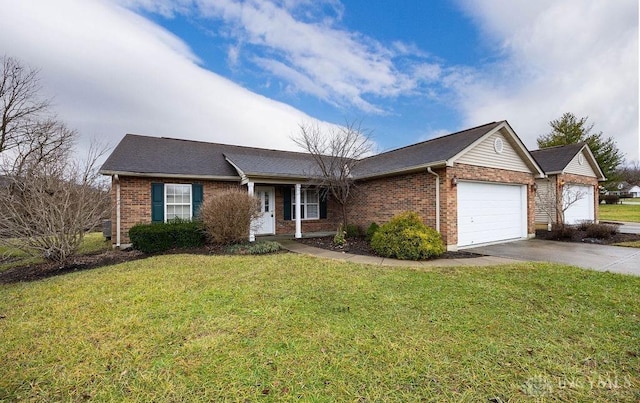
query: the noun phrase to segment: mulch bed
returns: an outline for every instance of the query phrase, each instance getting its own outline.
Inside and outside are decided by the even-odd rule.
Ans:
[[[12,268],[0,273],[0,284],[7,284],[21,282],[29,282],[60,275],[75,272],[146,258],[156,254],[148,254],[132,249],[125,249],[123,250],[110,250],[100,254],[76,256],[63,263],[49,262],[17,267]],[[212,245],[199,248],[181,249],[174,249],[157,255],[182,253],[212,255],[219,255],[224,254],[224,247],[219,245]]]
[[[640,241],[640,234],[632,234],[618,233],[608,238],[604,239],[589,238],[586,233],[586,231],[582,231],[575,229],[571,232],[571,236],[567,238],[558,237],[556,231],[536,230],[536,239],[551,240],[565,242],[590,243],[594,244],[609,245],[624,242],[629,242]]]
[[[363,238],[353,238],[347,239],[347,244],[343,247],[337,246],[333,244],[333,237],[329,236],[328,237],[310,238],[305,238],[297,239],[298,242],[311,246],[327,250],[335,251],[367,256],[378,256],[371,248],[368,242]],[[457,251],[455,252],[447,251],[437,259],[450,259],[473,258],[483,256],[479,254],[466,251]]]
[[[0,284],[5,284],[34,281],[54,276],[96,268],[145,258],[153,255],[129,249],[127,250],[111,250],[100,254],[77,256],[62,264],[58,263],[45,263],[12,268],[0,273]],[[296,240],[307,245],[329,250],[367,256],[377,256],[372,250],[368,242],[361,238],[349,239],[346,247],[339,247],[333,244],[333,236],[316,238],[304,238]],[[607,245],[621,242],[640,241],[640,234],[617,234],[605,240],[588,238],[585,232],[576,230],[570,239],[558,239],[553,237],[554,233],[539,229],[536,233],[536,238],[562,241],[567,242],[594,243]],[[213,245],[200,248],[173,250],[160,254],[186,253],[210,255],[225,255],[224,246]],[[439,259],[454,259],[479,257],[483,255],[466,251],[457,251],[455,252],[445,252]]]

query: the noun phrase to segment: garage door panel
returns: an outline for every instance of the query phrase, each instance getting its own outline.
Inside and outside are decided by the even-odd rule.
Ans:
[[[526,236],[526,194],[523,186],[506,185],[502,184],[467,182],[459,182],[458,187],[458,246],[466,246],[483,243],[519,238]]]
[[[564,214],[564,220],[566,224],[577,224],[584,221],[594,221],[594,195],[592,186],[570,184],[572,185],[566,185],[566,190],[564,191],[565,197],[571,198],[577,195],[581,195],[580,199],[576,201],[568,207]]]

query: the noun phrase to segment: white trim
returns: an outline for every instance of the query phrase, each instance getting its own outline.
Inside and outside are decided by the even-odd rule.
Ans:
[[[319,189],[307,188],[301,189],[300,192],[301,199],[300,204],[300,216],[304,210],[304,218],[300,217],[302,221],[308,221],[319,220],[321,217],[320,211],[321,201],[320,193]],[[317,217],[309,217],[308,208],[306,208],[310,205],[317,205]],[[317,196],[317,203],[309,203],[309,194]],[[295,217],[291,217],[293,221],[298,217],[297,213],[296,213]],[[297,204],[294,200],[296,199],[292,197],[292,204]],[[304,202],[301,200],[304,194]],[[298,211],[296,209],[294,212]]]
[[[131,177],[147,177],[156,178],[187,179],[192,180],[196,179],[207,180],[232,181],[239,181],[242,179],[237,176],[226,176],[204,175],[181,174],[159,173],[161,172],[153,173],[146,173],[123,171],[100,170],[99,173],[103,175],[117,175]]]
[[[301,190],[301,183],[297,183],[295,186],[295,238],[302,238],[301,227],[301,194],[300,196]]]
[[[255,229],[253,225],[250,226],[249,235],[249,242],[254,242],[256,233]],[[248,182],[247,184],[248,192],[249,196],[254,196],[254,182]]]
[[[113,176],[116,183],[116,247],[120,248],[121,244],[121,191],[119,177],[117,174]]]
[[[178,183],[164,183],[163,206],[164,204],[164,221],[165,223],[169,220],[168,215],[167,208],[169,204],[167,201],[168,194],[167,189],[168,186],[184,186],[189,188],[189,220],[193,219],[193,188],[192,184]],[[187,203],[171,203],[171,205],[176,206],[185,206]]]

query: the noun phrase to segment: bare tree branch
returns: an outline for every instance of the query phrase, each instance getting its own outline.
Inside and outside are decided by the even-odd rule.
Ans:
[[[355,184],[352,174],[360,159],[373,151],[373,143],[371,139],[371,131],[361,128],[361,121],[353,121],[341,126],[323,131],[318,124],[300,124],[300,133],[292,139],[295,143],[309,153],[315,163],[316,172],[309,173],[310,180],[331,195],[341,206],[343,223],[346,227],[347,216],[346,209]]]

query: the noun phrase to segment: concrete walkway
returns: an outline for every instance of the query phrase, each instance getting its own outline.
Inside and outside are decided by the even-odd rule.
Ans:
[[[630,222],[616,221],[605,220],[600,222],[603,223],[614,224],[619,225],[618,230],[620,233],[635,234],[640,234],[640,223],[636,222]]]
[[[439,267],[462,266],[485,266],[516,263],[521,263],[521,261],[509,258],[496,256],[484,256],[475,258],[453,259],[439,259],[427,261],[419,261],[401,260],[371,256],[366,256],[340,252],[331,251],[306,245],[291,239],[277,239],[283,248],[292,252],[343,261],[381,266],[423,267]]]
[[[532,239],[486,246],[481,246],[469,249],[470,252],[527,261],[543,261],[568,264],[588,269],[626,274],[640,275],[640,249],[593,244],[563,242]]]
[[[343,261],[381,266],[426,267],[481,266],[520,263],[524,261],[535,261],[561,263],[594,270],[636,275],[640,275],[640,249],[600,245],[540,240],[535,239],[471,248],[467,251],[485,255],[477,258],[453,259],[439,259],[428,261],[411,261],[360,255],[331,251],[306,245],[291,239],[277,239],[283,248],[292,252]]]

